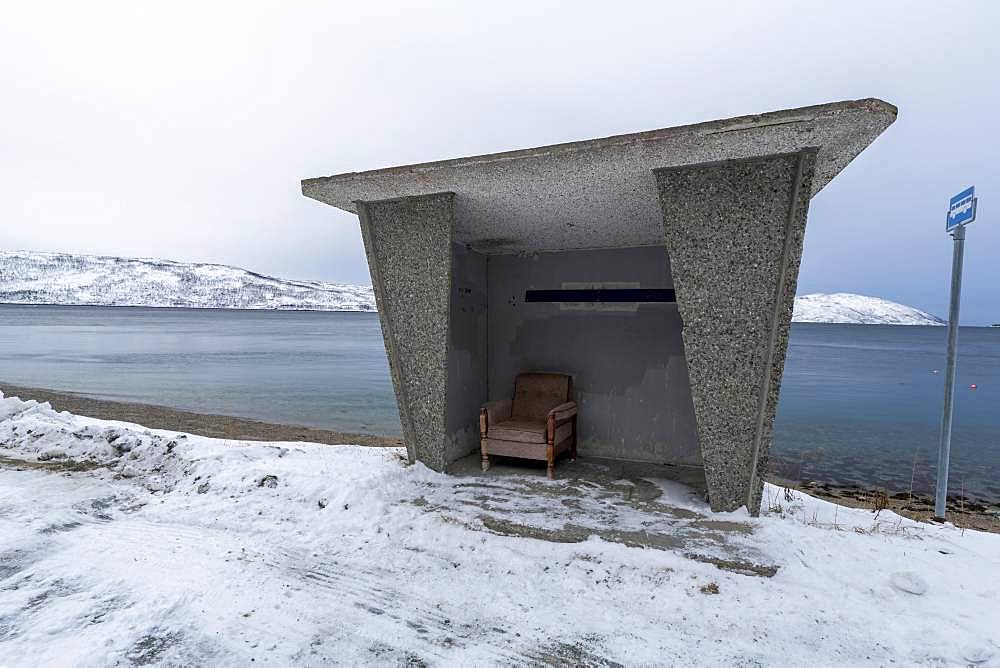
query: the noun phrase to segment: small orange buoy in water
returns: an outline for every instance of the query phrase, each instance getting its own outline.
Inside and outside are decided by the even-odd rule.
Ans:
[[[978,384],[972,383],[974,384],[970,384],[969,389],[972,390],[976,390],[978,386],[976,385]]]

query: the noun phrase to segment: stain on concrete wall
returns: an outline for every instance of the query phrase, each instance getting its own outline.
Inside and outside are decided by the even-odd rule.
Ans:
[[[446,424],[445,458],[449,463],[464,455],[479,450],[479,434],[478,415],[480,406],[487,400],[487,260],[486,256],[454,243],[451,248],[452,268],[448,364],[448,406]]]
[[[627,283],[652,288],[672,288],[668,257],[664,247],[635,248],[545,253],[522,255],[492,255],[488,257],[488,398],[512,397],[514,377],[521,370],[563,371],[574,375],[576,397],[581,406],[578,425],[580,454],[660,463],[701,464],[678,312],[674,304],[641,304],[633,310],[577,310],[561,308],[559,303],[524,303],[524,290],[558,289],[565,283]]]

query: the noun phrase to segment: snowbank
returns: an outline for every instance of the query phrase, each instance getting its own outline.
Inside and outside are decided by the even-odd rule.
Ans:
[[[340,663],[482,665],[486,664],[877,665],[1000,665],[1000,536],[912,522],[883,511],[878,517],[768,485],[765,516],[750,519],[745,513],[713,514],[685,488],[662,480],[547,480],[532,471],[517,476],[451,477],[404,463],[401,450],[305,444],[223,441],[58,413],[45,404],[0,397],[0,665],[211,664],[215,665]]]

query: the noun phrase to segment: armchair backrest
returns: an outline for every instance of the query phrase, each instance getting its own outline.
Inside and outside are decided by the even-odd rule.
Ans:
[[[573,399],[572,379],[570,375],[555,373],[521,373],[516,377],[515,386],[515,394],[513,399],[511,413],[512,417],[531,420],[544,420],[551,409]]]

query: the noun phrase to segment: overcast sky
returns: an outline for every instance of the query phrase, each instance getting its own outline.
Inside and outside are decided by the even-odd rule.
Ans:
[[[946,316],[952,242],[943,229],[948,198],[973,183],[980,197],[979,220],[968,229],[963,323],[1000,323],[1000,169],[999,2],[694,2],[505,3],[247,2],[35,2],[5,3],[0,32],[0,247],[154,257],[231,264],[290,278],[370,282],[355,217],[301,196],[301,178],[597,137],[839,100],[878,97],[899,106],[899,120],[812,201],[798,293],[847,291],[886,297]]]

